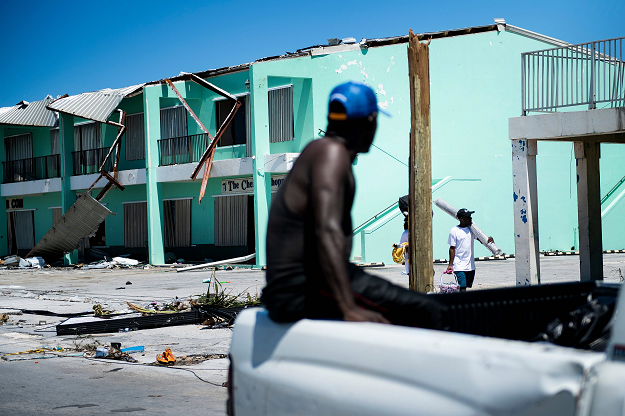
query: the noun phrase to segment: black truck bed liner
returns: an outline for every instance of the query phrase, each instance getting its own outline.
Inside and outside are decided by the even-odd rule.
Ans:
[[[430,295],[450,308],[450,331],[517,340],[534,340],[545,331],[548,324],[557,318],[566,318],[570,312],[578,309],[597,297],[617,297],[620,284],[608,284],[593,281],[589,282],[579,282],[471,291],[460,293]]]

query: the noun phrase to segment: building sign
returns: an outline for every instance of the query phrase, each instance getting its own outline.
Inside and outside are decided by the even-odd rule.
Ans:
[[[238,178],[234,179],[225,179],[221,181],[221,194],[253,194],[254,190],[254,184],[252,178]],[[277,192],[277,191],[283,183],[287,175],[279,175],[271,177],[271,192]]]
[[[287,175],[279,175],[275,176],[271,176],[271,192],[277,192],[278,190],[284,182],[284,179],[285,181]]]
[[[23,209],[24,207],[23,198],[7,198],[6,201],[6,209]]]
[[[238,178],[236,179],[226,179],[222,180],[222,194],[239,194],[243,193],[252,194],[254,190],[253,184],[253,180],[250,178]]]

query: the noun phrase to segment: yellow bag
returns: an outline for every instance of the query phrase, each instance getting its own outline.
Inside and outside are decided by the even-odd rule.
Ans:
[[[408,243],[395,244],[395,242],[392,246],[392,257],[394,262],[400,264],[404,264],[405,260],[405,252],[407,248],[408,244]]]

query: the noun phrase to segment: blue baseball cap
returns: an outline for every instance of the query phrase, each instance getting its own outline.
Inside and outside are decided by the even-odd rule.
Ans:
[[[329,111],[328,118],[331,120],[343,120],[368,117],[371,114],[379,112],[389,116],[389,113],[379,108],[374,91],[368,86],[362,83],[354,82],[350,81],[339,85],[332,90],[329,101],[329,109],[333,102],[338,102],[342,104],[345,109],[345,113],[340,113]]]

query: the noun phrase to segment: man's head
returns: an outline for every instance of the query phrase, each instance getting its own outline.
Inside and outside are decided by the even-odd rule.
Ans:
[[[472,219],[471,215],[476,211],[470,211],[465,208],[459,209],[456,215],[458,219],[460,222],[460,226],[464,228],[469,227],[472,223]]]
[[[328,134],[335,134],[347,140],[347,146],[359,153],[366,153],[372,144],[377,126],[377,115],[379,111],[374,91],[363,83],[347,82],[336,86],[331,93],[329,101],[328,126],[327,130]]]

